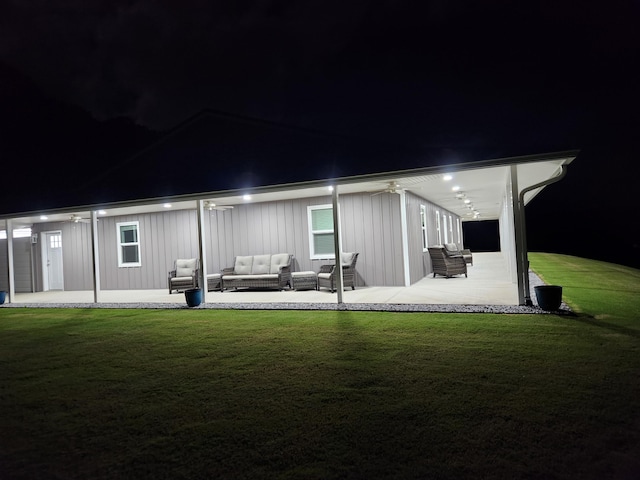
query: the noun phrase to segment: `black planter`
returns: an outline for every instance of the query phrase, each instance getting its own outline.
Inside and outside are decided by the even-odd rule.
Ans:
[[[543,285],[534,287],[535,292],[538,304],[543,310],[550,311],[555,311],[559,309],[562,301],[562,286],[552,285]]]
[[[0,291],[0,305],[4,304],[6,297],[6,292],[4,291]]]
[[[202,303],[202,291],[199,289],[189,289],[185,291],[185,297],[188,307],[196,307]]]

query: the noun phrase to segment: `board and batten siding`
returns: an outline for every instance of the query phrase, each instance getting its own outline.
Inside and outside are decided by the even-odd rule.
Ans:
[[[34,250],[34,269],[36,273],[36,291],[42,291],[43,287],[42,242],[42,232],[57,231],[61,232],[63,264],[64,290],[68,291],[89,290],[93,289],[92,257],[91,248],[91,225],[83,222],[50,222],[46,223],[34,224],[32,232],[38,234],[38,242]]]
[[[205,213],[206,238],[210,248],[207,252],[209,273],[217,272],[226,267],[232,267],[235,256],[282,253],[294,254],[294,271],[319,271],[321,265],[334,262],[331,260],[310,260],[309,231],[307,207],[314,205],[331,205],[331,196],[251,204],[237,205],[234,209],[222,211],[213,210]],[[343,251],[360,253],[356,267],[357,274],[356,285],[403,285],[403,270],[400,228],[400,201],[398,195],[388,194],[372,196],[368,194],[340,195],[342,243]]]
[[[414,194],[407,192],[406,197],[407,222],[409,253],[410,283],[412,284],[433,272],[430,257],[428,251],[423,251],[420,205],[424,205],[426,209],[427,221],[427,234],[428,246],[432,246],[438,243],[436,224],[436,212],[447,215],[447,223],[450,215],[454,222],[454,242],[461,246],[462,240],[459,236],[455,225],[456,219],[460,218],[451,212],[440,207]]]
[[[13,250],[15,281],[15,293],[27,293],[32,291],[32,247],[30,238],[13,238]],[[0,241],[0,272],[8,272],[7,244],[7,240],[4,239]],[[8,277],[3,275],[0,279],[0,290],[8,291],[9,287],[8,281]]]
[[[168,272],[173,269],[175,258],[198,258],[198,236],[197,217],[195,209],[163,212],[111,217],[100,217],[98,225],[98,240],[100,248],[100,276],[101,288],[105,290],[122,289],[155,289],[168,288]],[[139,221],[140,267],[118,267],[118,238],[117,223]]]
[[[124,289],[167,289],[167,276],[177,258],[193,258],[198,256],[198,228],[196,210],[181,210],[112,217],[99,217],[98,238],[100,249],[101,288],[105,290]],[[310,260],[309,231],[307,207],[314,205],[331,205],[331,196],[236,205],[234,209],[205,211],[204,222],[208,264],[207,273],[216,273],[232,265],[235,257],[241,255],[288,253],[294,255],[293,271],[319,271],[320,266],[334,260]],[[400,195],[385,193],[373,196],[368,193],[340,195],[342,246],[344,252],[358,252],[356,286],[404,286],[404,269],[401,228]],[[39,232],[61,230],[62,234],[65,290],[88,290],[93,289],[90,224],[61,222],[36,225]],[[408,192],[406,196],[409,246],[410,282],[414,283],[432,272],[428,252],[422,252],[420,221],[420,204],[427,205],[429,245],[436,243],[435,210],[446,211]],[[141,267],[118,267],[117,223],[139,221]],[[37,289],[42,290],[42,262],[39,245],[34,251]]]

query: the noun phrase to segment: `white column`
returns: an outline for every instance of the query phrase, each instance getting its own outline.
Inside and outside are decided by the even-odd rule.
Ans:
[[[8,276],[8,283],[9,287],[8,296],[8,303],[14,303],[15,299],[15,274],[14,267],[13,244],[13,227],[11,219],[7,219],[6,222],[7,248]]]
[[[517,165],[511,165],[510,169],[511,181],[511,196],[513,204],[514,226],[515,255],[516,257],[516,272],[518,281],[517,285],[518,289],[518,299],[520,305],[525,305],[526,299],[529,295],[525,290],[525,286],[529,283],[524,281],[524,276],[528,274],[528,267],[525,238],[524,239],[525,232],[523,226],[523,212],[524,206],[519,203],[519,191],[518,182]]]
[[[204,222],[204,200],[197,200],[197,207],[198,231],[199,259],[200,257],[200,273],[199,284],[203,293],[203,302],[206,303],[208,299],[207,276],[206,238],[206,232]]]
[[[343,276],[341,258],[342,247],[341,243],[339,206],[338,189],[337,185],[333,187],[332,196],[334,235],[335,268],[337,299],[338,304],[343,304]]]
[[[99,263],[100,257],[99,253],[98,230],[98,220],[97,211],[93,210],[91,212],[91,228],[92,250],[92,265],[93,273],[94,295],[94,302],[98,304],[101,300],[100,268]]]
[[[402,247],[402,252],[404,275],[404,282],[406,287],[410,286],[410,272],[409,251],[408,240],[407,221],[406,198],[406,193],[402,190],[400,193],[400,203],[401,225]]]

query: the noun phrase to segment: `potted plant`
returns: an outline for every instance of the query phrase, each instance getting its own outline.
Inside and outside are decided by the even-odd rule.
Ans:
[[[543,310],[550,311],[555,311],[559,309],[562,302],[562,286],[554,285],[542,285],[534,287],[535,292],[538,304]]]
[[[191,289],[185,290],[185,297],[188,307],[196,307],[202,303],[202,290],[198,288]]]
[[[0,305],[4,304],[6,297],[6,291],[0,291]]]

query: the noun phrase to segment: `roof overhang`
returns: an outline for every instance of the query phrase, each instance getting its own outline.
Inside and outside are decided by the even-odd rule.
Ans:
[[[133,201],[89,205],[49,210],[18,213],[0,216],[0,228],[6,228],[6,219],[13,219],[14,228],[24,227],[43,222],[69,221],[72,215],[89,216],[91,211],[105,211],[100,215],[113,216],[157,212],[166,210],[195,209],[199,200],[206,200],[216,204],[237,206],[248,202],[255,203],[324,196],[330,195],[329,187],[337,185],[339,194],[364,193],[376,193],[385,189],[394,180],[401,189],[410,192],[460,216],[463,221],[474,220],[494,220],[499,218],[511,165],[517,166],[519,191],[559,175],[562,166],[570,164],[579,152],[574,150],[545,154],[506,158],[476,162],[379,173],[306,182],[260,186],[249,189],[203,192],[170,197],[141,199]],[[524,198],[526,205],[543,189],[538,188],[527,193]],[[251,195],[251,200],[245,199],[245,195]]]

